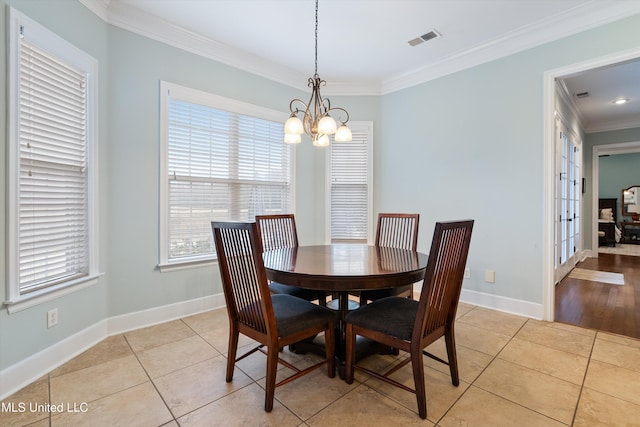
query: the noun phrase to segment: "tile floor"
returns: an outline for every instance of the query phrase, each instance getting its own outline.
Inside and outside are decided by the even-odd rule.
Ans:
[[[414,395],[357,373],[354,384],[348,385],[337,377],[330,380],[322,369],[277,389],[273,413],[263,412],[265,356],[257,353],[238,363],[233,382],[224,382],[228,331],[226,312],[221,309],[110,337],[2,402],[1,426],[241,426],[413,426],[587,426],[640,425],[640,341],[562,324],[537,321],[461,303],[456,324],[457,345],[461,379],[460,387],[451,386],[448,367],[425,357],[426,372],[428,420],[418,418]],[[384,366],[396,362],[396,355],[372,356],[365,362],[372,366]],[[284,356],[298,366],[312,363],[316,356],[291,354],[285,349]],[[411,369],[407,366],[394,374],[396,379],[412,384]],[[430,347],[432,353],[446,358],[445,346],[439,340]],[[241,338],[242,347],[251,344],[251,340]],[[9,411],[11,401],[16,412]]]

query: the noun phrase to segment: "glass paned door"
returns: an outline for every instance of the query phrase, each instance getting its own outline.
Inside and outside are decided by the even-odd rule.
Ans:
[[[556,141],[556,178],[555,205],[555,261],[556,281],[560,280],[571,271],[577,261],[576,255],[580,248],[580,229],[581,223],[580,210],[581,188],[581,158],[579,146],[575,140],[559,122],[557,122]]]

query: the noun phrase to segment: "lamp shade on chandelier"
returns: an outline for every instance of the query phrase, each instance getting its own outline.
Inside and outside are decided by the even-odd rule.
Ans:
[[[327,83],[319,77],[317,70],[317,64],[318,16],[318,0],[316,0],[315,19],[315,72],[313,77],[309,78],[308,85],[312,90],[308,104],[297,98],[290,101],[290,116],[284,126],[284,143],[296,144],[301,142],[301,135],[306,132],[314,146],[329,146],[330,138],[332,134],[336,142],[348,142],[352,140],[352,132],[346,124],[349,119],[349,114],[345,109],[331,106],[330,99],[321,97],[320,87]],[[336,120],[331,116],[332,112],[341,123],[338,127]]]

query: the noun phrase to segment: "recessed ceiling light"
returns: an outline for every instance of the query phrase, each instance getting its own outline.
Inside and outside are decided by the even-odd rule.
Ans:
[[[617,105],[621,105],[626,103],[630,100],[628,99],[618,99],[613,101],[613,103]]]

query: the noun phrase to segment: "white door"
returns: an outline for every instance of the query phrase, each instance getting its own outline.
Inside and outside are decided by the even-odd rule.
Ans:
[[[556,177],[555,200],[555,281],[559,281],[571,271],[577,262],[577,254],[581,247],[580,236],[581,218],[580,213],[581,191],[581,161],[580,144],[576,139],[557,118],[556,123]]]

